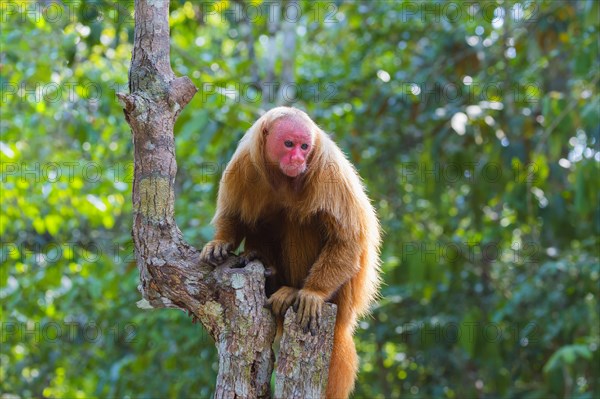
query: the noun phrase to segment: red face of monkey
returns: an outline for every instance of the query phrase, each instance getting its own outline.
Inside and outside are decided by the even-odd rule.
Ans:
[[[275,120],[266,139],[266,154],[269,161],[277,164],[282,172],[289,177],[297,177],[306,171],[307,165],[307,159],[312,149],[312,139],[311,134],[308,128],[304,126],[302,122],[292,119],[285,119]]]

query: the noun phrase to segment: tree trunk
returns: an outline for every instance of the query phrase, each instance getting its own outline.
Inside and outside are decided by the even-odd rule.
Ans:
[[[333,346],[333,328],[327,328],[313,335],[304,333],[299,325],[295,321],[296,315],[291,308],[286,314],[284,322],[284,334],[281,340],[281,347],[278,358],[276,368],[275,397],[280,398],[292,399],[319,398],[324,396],[325,388],[327,384],[328,370],[331,350]],[[336,305],[323,307],[322,318],[319,324],[327,326],[334,326],[336,317]],[[306,370],[316,370],[324,370],[323,374],[311,371],[306,374]]]
[[[297,100],[296,96],[295,71],[296,30],[296,26],[300,13],[300,7],[297,0],[290,0],[287,4],[287,10],[297,11],[297,14],[289,15],[285,18],[282,24],[283,46],[284,50],[281,55],[282,66],[281,75],[281,81],[279,86],[277,103],[287,105],[293,104]]]
[[[177,169],[173,129],[177,117],[198,90],[188,77],[176,78],[170,66],[169,46],[168,0],[135,0],[135,38],[129,80],[130,94],[117,94],[132,131],[134,148],[133,217],[133,235],[137,265],[140,271],[140,291],[144,299],[139,302],[140,307],[153,308],[175,308],[187,311],[201,322],[216,342],[219,356],[219,370],[215,391],[215,398],[244,398],[271,397],[270,384],[274,358],[272,346],[276,330],[275,320],[270,311],[265,309],[264,268],[259,262],[253,262],[240,269],[238,258],[232,258],[216,268],[199,262],[199,251],[185,242],[174,218],[174,186]],[[297,330],[297,325],[286,319],[277,370],[276,397],[288,397],[291,388],[295,397],[320,397],[324,394],[335,317],[334,305],[328,305],[321,327],[314,338]],[[312,381],[312,385],[296,385],[296,381]],[[300,359],[313,359],[309,365],[301,364]]]

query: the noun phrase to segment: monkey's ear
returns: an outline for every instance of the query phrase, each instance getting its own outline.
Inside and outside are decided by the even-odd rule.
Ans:
[[[269,131],[267,122],[268,121],[264,120],[262,122],[261,120],[259,127],[259,131],[260,131],[262,136],[265,137],[267,136]]]
[[[254,133],[254,134],[259,136],[259,137],[263,138],[267,135],[268,131],[267,114],[263,114],[252,126],[251,129]]]

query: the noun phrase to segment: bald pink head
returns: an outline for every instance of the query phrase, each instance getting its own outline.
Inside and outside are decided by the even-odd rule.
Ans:
[[[289,177],[297,177],[306,171],[307,167],[307,160],[313,146],[313,138],[310,130],[302,121],[297,118],[291,117],[283,117],[273,122],[269,130],[265,146],[266,156],[269,162],[277,164],[282,172]]]

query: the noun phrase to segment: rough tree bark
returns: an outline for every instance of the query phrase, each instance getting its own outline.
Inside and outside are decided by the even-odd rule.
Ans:
[[[215,390],[215,398],[242,398],[271,397],[270,384],[274,358],[272,346],[276,331],[276,323],[270,311],[265,308],[264,267],[256,261],[240,268],[236,257],[215,268],[199,262],[199,252],[185,241],[174,219],[174,185],[177,168],[175,152],[173,129],[177,116],[193,97],[197,89],[188,77],[176,78],[170,66],[169,43],[168,0],[135,0],[135,31],[133,55],[129,75],[129,94],[117,94],[126,118],[132,130],[134,149],[133,216],[133,236],[141,283],[138,287],[144,299],[138,305],[148,308],[175,308],[187,311],[201,322],[216,342],[219,358],[219,370]],[[286,316],[277,367],[274,397],[321,397],[325,390],[335,315],[335,305],[328,305],[321,327],[314,338],[298,330],[292,309]]]

